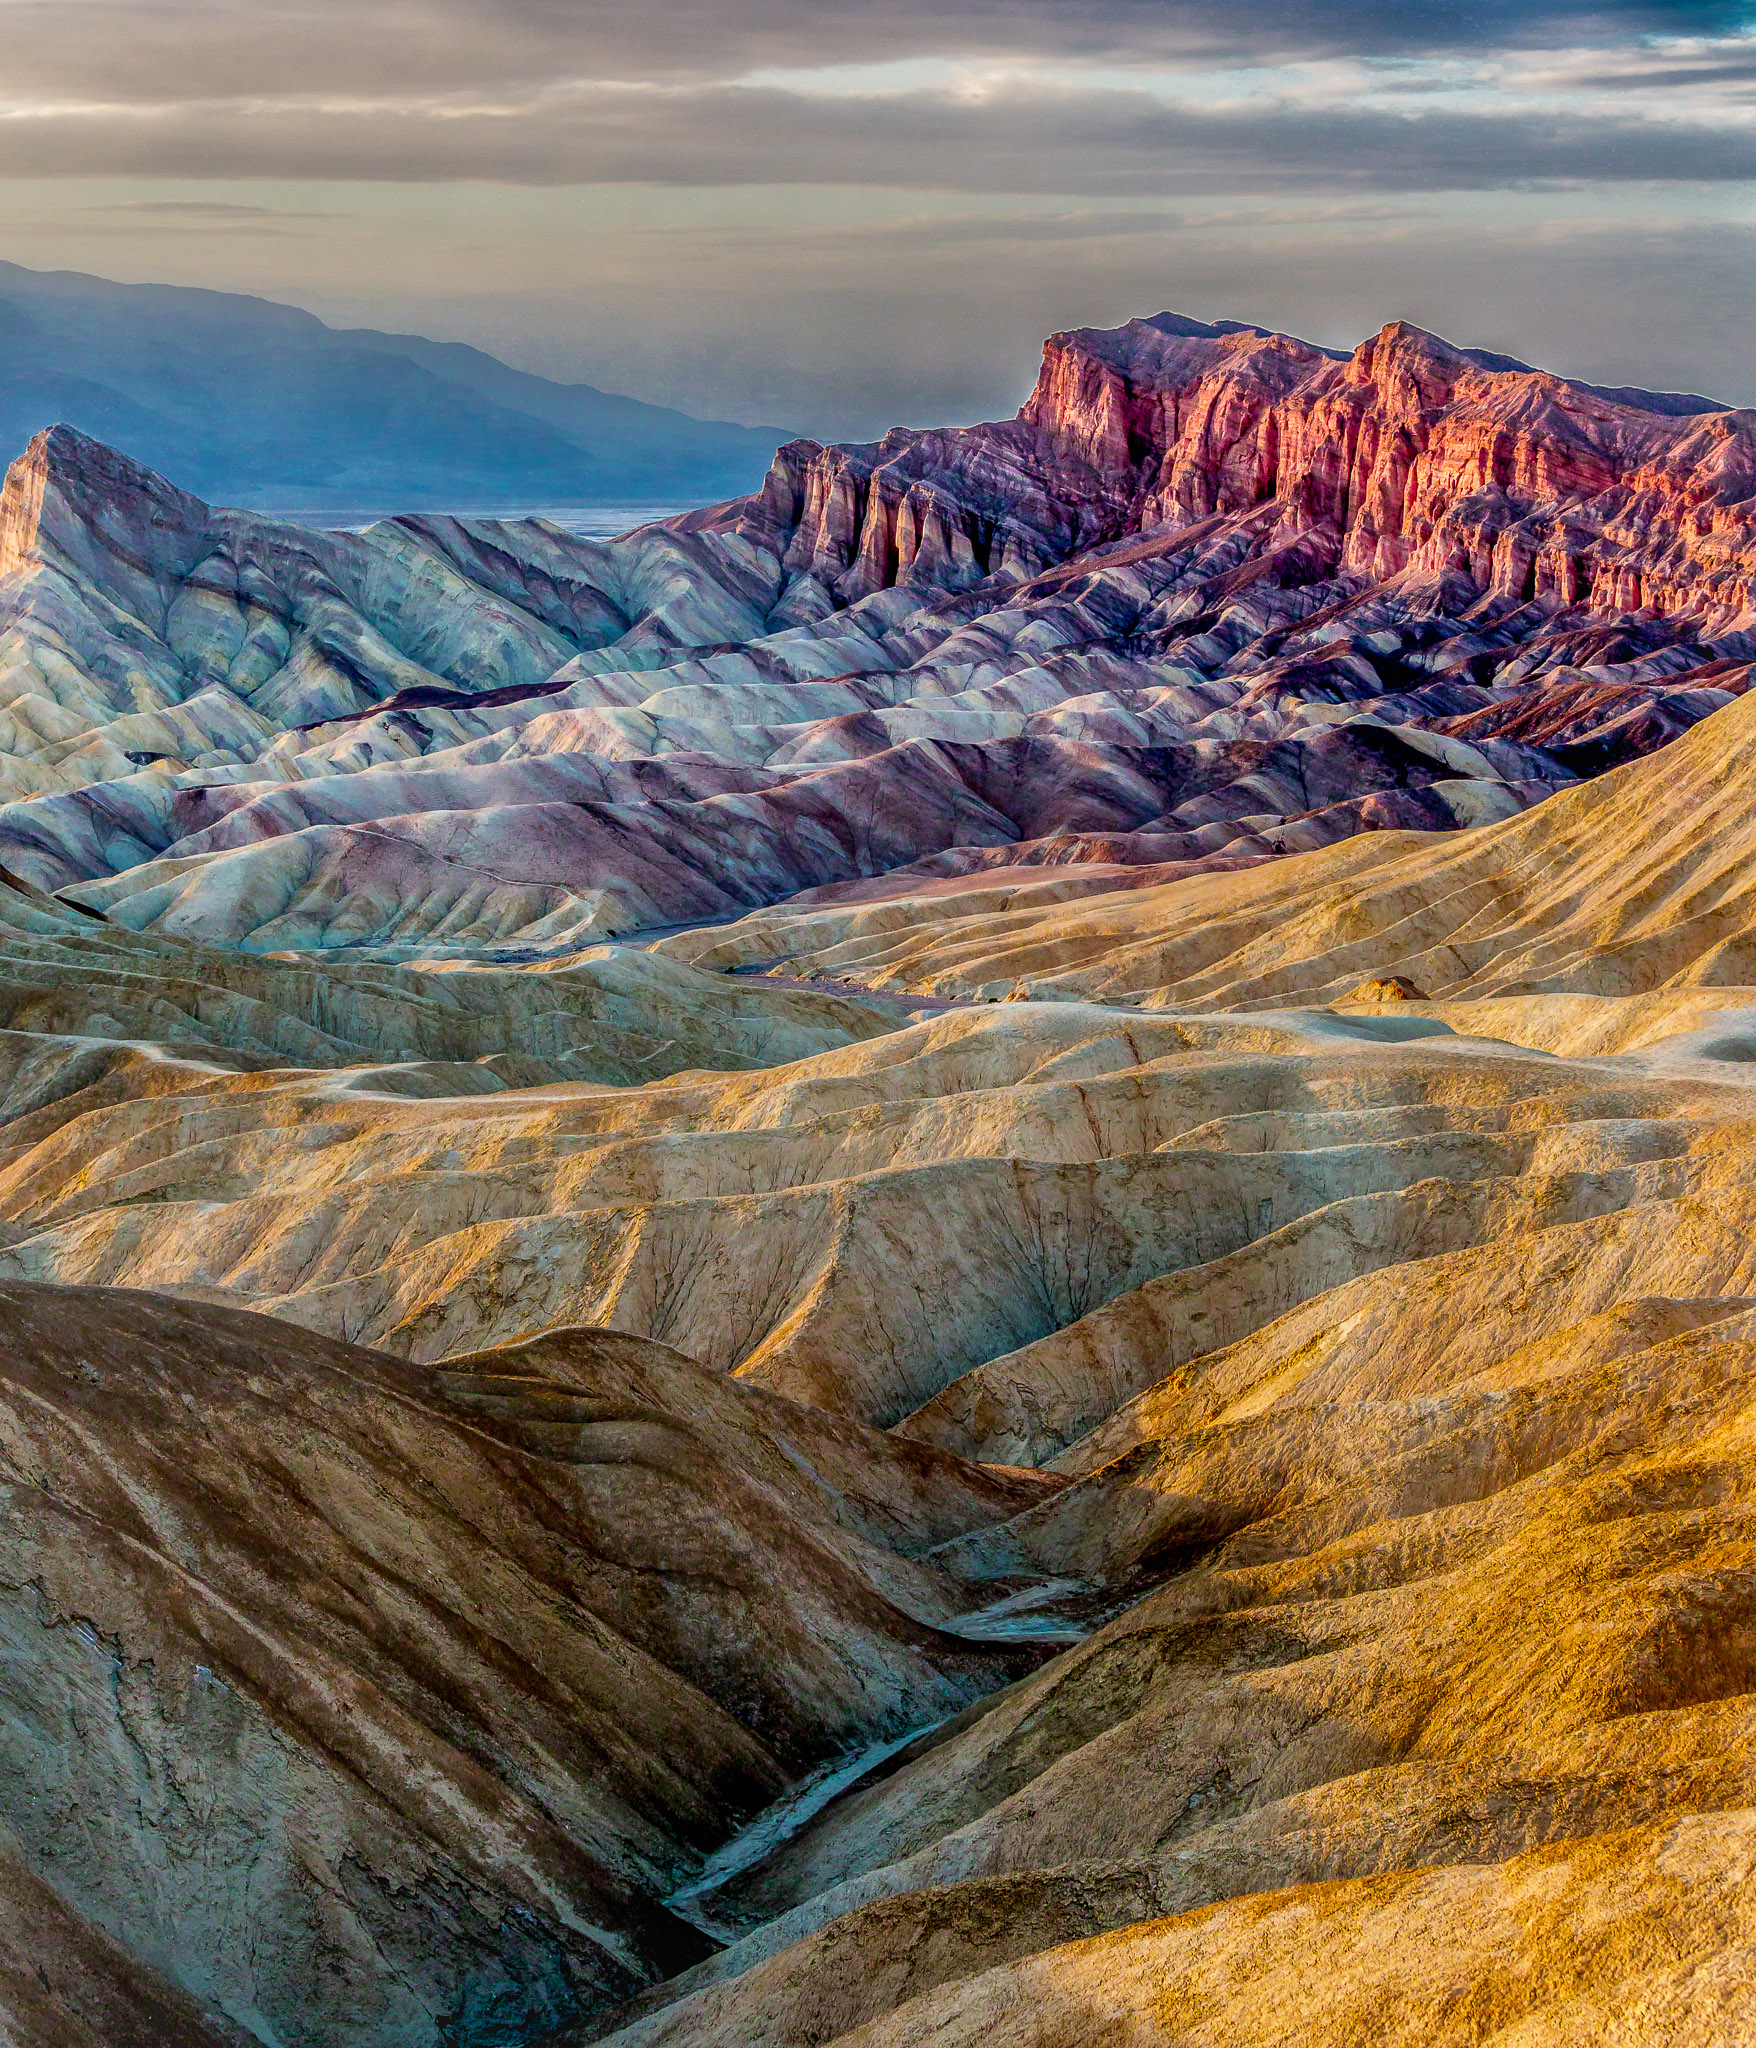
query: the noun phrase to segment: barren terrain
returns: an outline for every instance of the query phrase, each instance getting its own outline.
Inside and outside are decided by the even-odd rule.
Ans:
[[[1163,318],[1055,340],[1019,420],[852,449],[783,449],[764,494],[602,544],[530,523],[412,520],[331,536],[213,509],[63,429],[13,467],[0,519],[0,2034],[27,2047],[261,2042],[267,2048],[879,2048],[879,2044],[1737,2044],[1750,2034],[1756,1842],[1756,708],[1756,421],[1692,401],[1593,391],[1394,327],[1343,359],[1280,336]]]

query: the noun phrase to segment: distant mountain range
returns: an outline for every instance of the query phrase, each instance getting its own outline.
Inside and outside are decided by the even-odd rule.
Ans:
[[[756,488],[786,430],[699,420],[670,409],[522,372],[475,348],[413,336],[332,328],[306,311],[253,297],[180,287],[123,284],[74,272],[39,272],[0,262],[0,460],[11,459],[44,425],[65,420],[215,500],[255,508],[523,506],[535,503],[708,502]]]

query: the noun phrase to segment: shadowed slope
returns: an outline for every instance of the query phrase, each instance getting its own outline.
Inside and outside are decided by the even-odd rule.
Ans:
[[[1200,1369],[1164,1391],[1146,1440],[1095,1473],[1081,1513],[1075,1490],[1024,1516],[1065,1567],[1127,1578],[1147,1554],[1182,1571],[1083,1646],[919,1744],[882,1781],[846,1797],[712,1902],[748,1939],[659,1994],[680,2001],[613,2034],[620,2047],[862,2040],[972,2039],[979,2022],[1016,2041],[1182,2040],[1200,2012],[1225,2013],[1232,2038],[1271,2040],[1297,2010],[1312,2042],[1348,2041],[1376,1966],[1337,1957],[1321,1987],[1278,1986],[1268,1926],[1352,1911],[1346,1889],[1322,1902],[1275,1895],[1282,1886],[1351,1878],[1364,1902],[1408,1896],[1382,1873],[1502,1863],[1549,1842],[1535,1870],[1590,1874],[1577,1906],[1528,1927],[1529,1952],[1491,1969],[1462,1923],[1413,1931],[1429,1977],[1398,1970],[1398,2040],[1477,2042],[1486,2012],[1505,2025],[1565,1998],[1620,1995],[1621,1976],[1748,1940],[1742,1921],[1697,1920],[1687,1899],[1735,1896],[1746,1875],[1748,1811],[1668,1835],[1676,1815],[1748,1808],[1752,1800],[1748,1443],[1756,1351],[1744,1302],[1635,1302],[1508,1354],[1498,1333],[1434,1358],[1415,1341],[1427,1304],[1411,1293],[1392,1331],[1336,1325],[1341,1357],[1289,1376],[1270,1341],[1237,1380],[1252,1396],[1209,1402]],[[1644,1941],[1640,1842],[1616,1834],[1635,1823],[1704,1850]],[[1228,1964],[1191,1961],[1186,2007],[1161,2003],[1175,1955],[1203,1956],[1203,1906],[1259,1893],[1237,1926],[1244,1981],[1225,1989]],[[1420,1884],[1469,1901],[1469,1920],[1518,1924],[1530,1876],[1515,1862]],[[1057,1944],[1163,1915],[1190,1916],[1085,1950]],[[1579,1934],[1578,1914],[1630,1946],[1625,1969]],[[1509,1265],[1480,1259],[1476,1311],[1507,1289]],[[1152,1984],[1110,1967],[1129,1952],[1154,1956]]]
[[[7,1665],[1,1815],[65,1903],[260,2038],[316,2043],[522,2038],[703,1953],[703,1940],[657,1902],[735,1821],[814,1763],[957,1706],[1029,1655],[963,1640],[939,1626],[958,1605],[955,1583],[906,1557],[1057,1488],[1056,1479],[985,1474],[734,1386],[660,1346],[579,1331],[429,1372],[253,1317],[140,1295],[8,1287],[0,1297]]]

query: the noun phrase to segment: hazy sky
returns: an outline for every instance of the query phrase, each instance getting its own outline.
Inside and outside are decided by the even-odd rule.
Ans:
[[[1029,385],[1042,334],[1164,309],[1272,323],[1336,345],[1398,317],[1602,381],[1679,386],[1756,403],[1756,0],[1748,5],[1386,0],[420,0],[0,0],[0,256],[29,266],[259,292],[340,320],[473,340],[525,366],[728,417],[841,435],[1011,412]]]

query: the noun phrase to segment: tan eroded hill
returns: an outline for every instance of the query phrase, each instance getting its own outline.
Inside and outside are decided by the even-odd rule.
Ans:
[[[1420,1008],[1175,1015],[1063,1002],[969,1008],[769,1070],[459,1093],[476,1069],[429,1061],[241,1072],[201,1057],[18,1032],[3,1037],[6,1369],[0,1375],[12,1563],[0,1811],[90,1951],[120,1941],[135,2001],[178,1995],[262,2041],[442,2043],[456,2011],[531,2042],[558,2022],[640,2043],[805,2045],[973,2028],[1069,2047],[1096,2024],[1176,2039],[1139,1970],[1261,2032],[1271,2011],[1225,1960],[1309,1924],[1301,1886],[1331,1883],[1335,1928],[1425,1927],[1426,1970],[1338,1975],[1319,1931],[1287,1938],[1287,1981],[1311,1975],[1311,2040],[1344,2041],[1359,1999],[1414,1999],[1443,1966],[1469,1997],[1421,2012],[1431,2041],[1475,2042],[1475,2012],[1562,2028],[1569,1998],[1680,1997],[1701,2039],[1734,2041],[1703,2000],[1742,1936],[1716,1905],[1681,1922],[1665,1870],[1730,1899],[1751,1787],[1748,1488],[1756,1109],[1744,1063],[1647,1005],[1642,1051],[1566,1057],[1451,1031]],[[1621,1943],[1583,1980],[1553,1920],[1519,1919],[1529,1883],[1577,1898]],[[1486,1974],[1473,1944],[1510,1915],[1525,1959]],[[847,1763],[795,1816],[784,1805],[814,1770]],[[150,1296],[45,1290],[64,1280],[151,1287]],[[31,2021],[46,2048],[74,1990]]]

